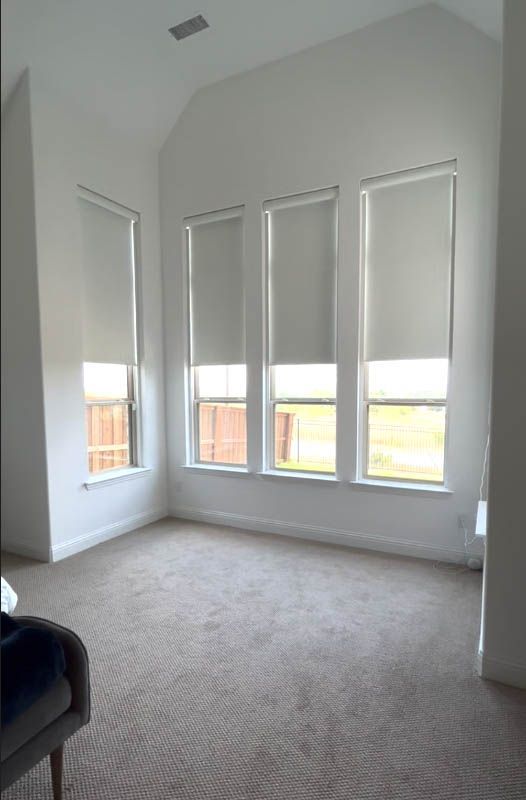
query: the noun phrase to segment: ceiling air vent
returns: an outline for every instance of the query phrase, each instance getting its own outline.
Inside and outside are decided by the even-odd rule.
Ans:
[[[169,31],[174,37],[178,41],[183,39],[209,27],[209,25],[202,15],[197,15],[169,29]]]

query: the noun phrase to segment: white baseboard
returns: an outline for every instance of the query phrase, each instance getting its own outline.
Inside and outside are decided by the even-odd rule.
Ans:
[[[21,541],[19,540],[15,542],[6,541],[3,537],[2,542],[2,550],[6,552],[28,558],[48,563],[49,555],[46,548],[40,548],[29,542]]]
[[[476,659],[476,668],[479,675],[484,679],[490,680],[524,689],[526,689],[526,665],[521,665],[513,663],[487,656],[482,650],[479,650]]]
[[[50,547],[49,562],[55,562],[85,550],[98,544],[159,520],[167,516],[167,509],[156,509],[137,514],[77,537],[61,544]]]
[[[358,548],[369,549],[389,553],[428,559],[461,563],[465,562],[465,551],[423,544],[408,540],[390,538],[379,535],[359,533],[301,523],[288,522],[209,510],[205,510],[189,506],[177,506],[169,511],[175,517],[261,532],[272,533]]]

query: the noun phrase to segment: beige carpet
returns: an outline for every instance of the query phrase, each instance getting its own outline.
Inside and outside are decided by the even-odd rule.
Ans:
[[[75,800],[376,800],[524,800],[526,796],[526,693],[479,680],[473,667],[478,632],[481,580],[478,573],[443,571],[426,562],[196,524],[165,520],[51,566],[7,556],[2,569],[21,597],[17,612],[46,616],[78,631],[92,658],[93,722],[70,741],[66,751],[65,798]],[[44,762],[4,793],[5,800],[46,800],[51,798],[48,764]]]

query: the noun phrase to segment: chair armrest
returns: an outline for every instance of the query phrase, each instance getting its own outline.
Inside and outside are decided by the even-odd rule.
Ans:
[[[81,639],[72,631],[48,620],[29,616],[18,616],[13,617],[19,624],[47,630],[53,634],[61,643],[64,651],[66,666],[65,676],[71,685],[72,698],[71,709],[79,713],[82,725],[86,724],[90,717],[90,695],[89,662],[87,651]]]

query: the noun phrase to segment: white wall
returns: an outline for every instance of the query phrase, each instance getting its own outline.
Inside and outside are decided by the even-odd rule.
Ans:
[[[475,513],[486,434],[489,386],[498,106],[499,50],[496,44],[465,23],[432,5],[375,25],[201,90],[189,103],[160,153],[163,260],[165,289],[170,510],[175,514],[261,529],[300,534],[433,557],[461,558],[464,550],[457,515]],[[339,184],[340,188],[339,357],[339,427],[341,444],[338,467],[344,480],[338,487],[280,479],[212,476],[184,470],[184,309],[181,223],[184,216],[245,204],[247,320],[249,468],[256,473],[262,462],[262,391],[261,206],[264,199]],[[395,492],[349,485],[355,474],[358,341],[359,183],[361,178],[453,158],[458,158],[458,196],[454,328],[448,472],[453,495],[425,495],[408,491]]]
[[[40,345],[42,354],[43,398],[47,453],[51,559],[56,559],[162,516],[166,515],[166,454],[165,449],[161,271],[159,245],[158,170],[156,151],[136,146],[65,106],[33,74],[31,85],[31,109],[33,126],[34,172],[40,325]],[[142,413],[143,463],[152,470],[131,480],[87,491],[84,484],[87,478],[87,448],[83,395],[82,362],[80,227],[76,185],[82,185],[140,213],[140,246],[142,341]],[[39,320],[36,305],[32,310],[32,319]],[[23,354],[15,349],[14,358],[18,362]]]
[[[1,300],[2,347],[1,352],[2,376],[2,541],[5,547],[33,557],[46,558],[49,550],[49,519],[44,419],[42,400],[43,393],[36,249],[33,164],[29,77],[26,71],[14,90],[2,114],[2,167],[1,171],[2,213],[1,253],[2,275]]]
[[[524,497],[524,461],[526,450],[526,415],[523,410],[526,393],[526,257],[524,245],[526,166],[524,147],[526,140],[526,105],[524,101],[524,77],[526,73],[526,6],[522,0],[506,0],[504,20],[503,67],[497,260],[490,460],[488,506],[488,534],[484,589],[484,625],[482,635],[482,672],[483,676],[526,688],[526,509]]]

